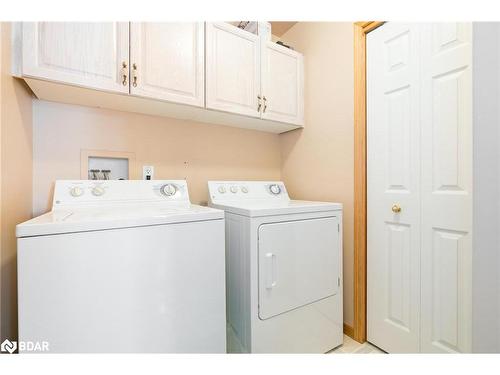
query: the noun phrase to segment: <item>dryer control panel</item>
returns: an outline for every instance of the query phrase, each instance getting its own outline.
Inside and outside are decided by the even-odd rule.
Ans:
[[[147,203],[190,204],[187,184],[185,180],[58,180],[55,184],[53,203],[53,209],[71,206],[88,205],[139,203],[143,202]]]
[[[280,181],[209,181],[208,186],[210,198],[213,203],[220,202],[250,200],[270,200],[274,201],[279,200],[289,201],[290,199],[286,190],[284,183]]]

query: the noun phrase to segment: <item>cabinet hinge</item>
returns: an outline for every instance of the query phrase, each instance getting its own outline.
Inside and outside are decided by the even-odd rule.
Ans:
[[[340,277],[338,277],[338,285],[340,288]]]

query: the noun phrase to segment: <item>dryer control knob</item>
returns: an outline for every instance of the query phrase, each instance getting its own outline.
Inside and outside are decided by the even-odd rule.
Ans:
[[[223,186],[219,186],[218,189],[219,193],[224,194],[226,192],[226,188]]]
[[[163,194],[166,196],[171,196],[175,195],[177,191],[177,187],[175,185],[171,184],[166,184],[162,186],[160,190],[161,190],[162,194]]]
[[[233,193],[237,193],[238,191],[238,187],[236,186],[231,186],[230,191]]]
[[[84,191],[82,188],[78,187],[74,187],[70,189],[70,192],[71,196],[76,197],[81,197],[79,196],[83,195]]]
[[[246,186],[242,186],[241,189],[242,192],[246,194],[247,192],[248,194],[248,188]]]
[[[277,195],[281,193],[281,189],[279,185],[275,184],[273,184],[269,186],[269,190],[273,195]]]
[[[97,186],[92,189],[92,194],[95,196],[102,196],[105,192],[104,188],[100,187],[101,186]]]

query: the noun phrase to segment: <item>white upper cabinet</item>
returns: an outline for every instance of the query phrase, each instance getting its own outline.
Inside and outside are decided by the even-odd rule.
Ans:
[[[262,98],[263,102],[262,111],[262,118],[277,121],[302,125],[304,124],[303,72],[304,71],[303,60],[303,55],[290,49],[269,41],[263,42],[261,72],[262,70]]]
[[[220,22],[218,23],[206,23],[206,104],[207,108],[256,117],[260,117],[259,98],[261,92],[260,59],[260,39],[258,35],[245,31],[226,23]]]
[[[38,99],[156,115],[278,133],[300,128],[304,123],[303,72],[303,56],[299,53],[270,41],[270,23],[259,23],[256,34],[224,22],[209,23],[197,22],[162,23],[150,22],[27,22],[13,24],[12,43],[12,75],[24,79]]]
[[[22,72],[24,76],[40,78],[46,80],[62,82],[74,85],[99,89],[109,91],[129,93],[128,76],[129,48],[129,23],[107,22],[103,23],[59,22],[31,22],[23,24],[22,35]]]
[[[132,22],[130,28],[130,64],[131,72],[130,93],[134,95],[203,107],[204,103],[204,23],[200,22],[196,23],[136,23]]]

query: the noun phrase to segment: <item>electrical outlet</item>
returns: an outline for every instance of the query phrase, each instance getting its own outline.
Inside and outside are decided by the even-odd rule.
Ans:
[[[154,167],[152,166],[143,166],[143,180],[150,180],[154,179]]]

